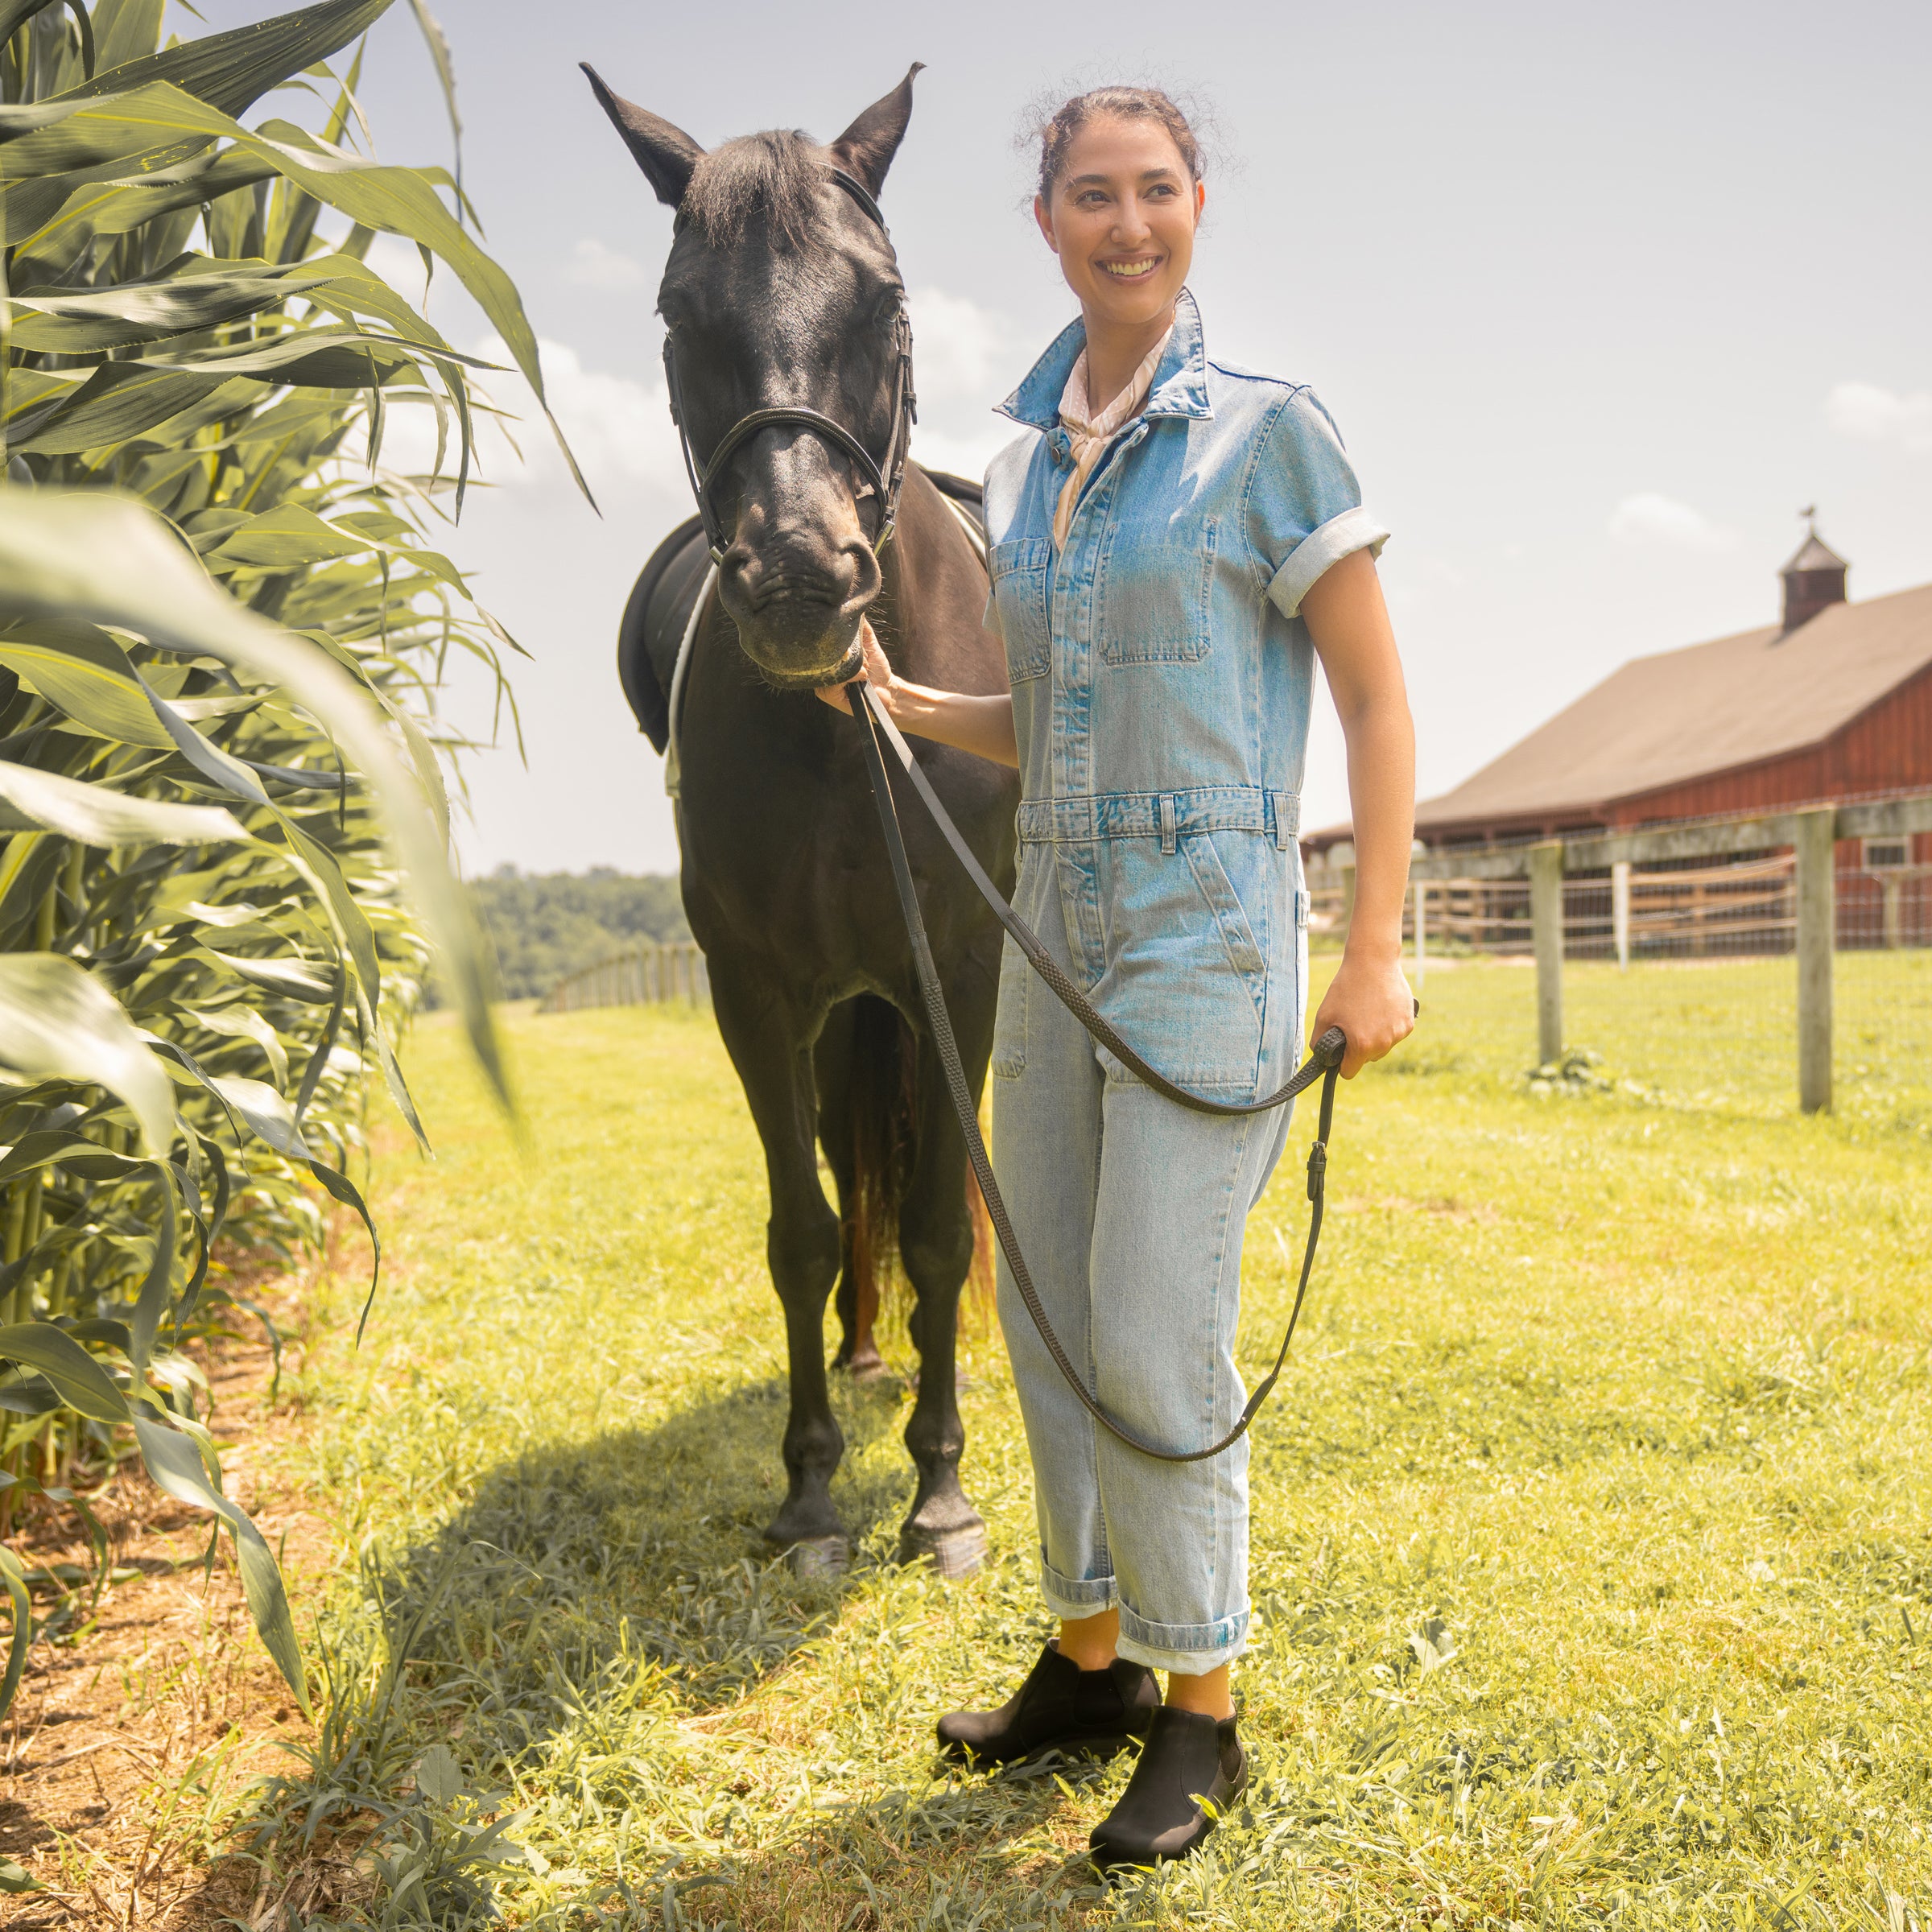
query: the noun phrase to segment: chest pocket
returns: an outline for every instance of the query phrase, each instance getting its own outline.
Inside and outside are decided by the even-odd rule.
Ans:
[[[1210,516],[1186,529],[1186,542],[1180,529],[1150,542],[1125,523],[1115,532],[1104,564],[1100,604],[1101,657],[1109,665],[1187,663],[1206,658],[1211,648],[1210,610],[1219,537],[1219,520]]]
[[[1048,573],[1052,555],[1051,541],[1043,538],[1025,538],[993,545],[988,556],[995,605],[1005,648],[1010,682],[1013,683],[1046,675],[1051,662],[1048,605]]]

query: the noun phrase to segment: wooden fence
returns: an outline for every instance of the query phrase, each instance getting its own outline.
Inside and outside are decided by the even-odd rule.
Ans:
[[[1625,861],[1593,877],[1566,873],[1563,886],[1565,956],[1571,960],[1695,958],[1788,953],[1794,949],[1798,925],[1795,852],[1786,851],[1687,869],[1638,867]],[[1529,955],[1534,951],[1528,881],[1416,877],[1404,911],[1404,943],[1413,942],[1419,918],[1427,945],[1495,955]],[[1842,855],[1835,868],[1836,943],[1839,950],[1932,946],[1932,864],[1905,863],[1875,869],[1844,864]],[[1314,929],[1335,935],[1346,930],[1347,888],[1330,870],[1311,869]]]
[[[1562,968],[1566,959],[1653,957],[1794,952],[1798,957],[1797,1056],[1799,1104],[1808,1113],[1831,1105],[1833,958],[1839,949],[1932,945],[1932,865],[1901,862],[1877,872],[1839,865],[1841,841],[1902,841],[1902,860],[1914,835],[1932,832],[1932,794],[1745,817],[1690,821],[1633,832],[1587,834],[1521,844],[1414,853],[1404,936],[1422,966],[1431,942],[1486,952],[1531,955],[1537,965],[1538,1057],[1546,1065],[1563,1051]],[[1308,866],[1313,931],[1344,938],[1353,902],[1353,848],[1344,842]]]
[[[539,1006],[539,1013],[565,1012],[605,1006],[683,1002],[695,1006],[710,1003],[708,974],[701,947],[688,942],[641,944],[560,979]]]

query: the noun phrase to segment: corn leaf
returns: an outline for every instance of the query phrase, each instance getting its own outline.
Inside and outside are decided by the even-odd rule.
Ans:
[[[18,814],[22,824],[11,828],[0,823],[0,830],[39,828],[98,848],[153,841],[174,844],[248,840],[246,830],[224,808],[144,799],[6,761],[0,761],[0,800]]]
[[[69,959],[51,954],[0,954],[0,1064],[31,1079],[61,1078],[99,1084],[123,1100],[133,1112],[150,1155],[163,1156],[172,1137],[175,1103],[167,1077],[111,994]]]

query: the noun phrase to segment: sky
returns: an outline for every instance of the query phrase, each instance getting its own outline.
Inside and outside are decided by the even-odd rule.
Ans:
[[[454,52],[468,190],[541,339],[549,394],[601,510],[576,494],[541,427],[526,426],[444,544],[530,657],[513,672],[524,737],[472,758],[465,869],[671,870],[676,851],[659,762],[630,720],[614,672],[615,630],[630,583],[690,500],[664,406],[654,300],[671,225],[592,99],[576,61],[705,144],[772,125],[829,138],[921,60],[913,121],[881,197],[911,294],[921,414],[914,456],[976,474],[1004,439],[993,410],[1074,311],[1027,211],[1031,155],[1018,141],[1027,107],[1108,80],[1154,80],[1205,107],[1210,205],[1192,275],[1211,354],[1313,386],[1340,424],[1370,505],[1394,532],[1381,562],[1417,715],[1422,796],[1447,790],[1628,658],[1770,622],[1805,505],[1850,564],[1855,600],[1932,580],[1931,7],[1889,0],[1550,5],[1116,1],[1103,8],[770,2],[668,7],[555,0],[538,14],[502,0],[431,0]],[[446,162],[451,134],[432,66],[406,5],[372,34],[360,95],[384,161]],[[1340,733],[1323,708],[1311,749],[1303,824],[1348,815]],[[484,346],[488,328],[444,275],[431,312],[460,346]],[[486,733],[489,712],[473,681],[446,694],[453,721]],[[214,26],[261,17],[271,6],[203,0]],[[379,259],[420,286],[414,250],[387,246]],[[489,378],[498,401],[518,407],[516,385]]]

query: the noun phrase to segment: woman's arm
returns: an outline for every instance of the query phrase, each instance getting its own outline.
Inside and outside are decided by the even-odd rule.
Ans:
[[[1399,658],[1373,560],[1360,550],[1334,564],[1307,593],[1301,605],[1346,735],[1356,856],[1356,897],[1344,958],[1311,1027],[1311,1040],[1332,1026],[1341,1026],[1349,1042],[1343,1070],[1346,1078],[1384,1055],[1412,1030],[1414,1009],[1401,964],[1402,920],[1414,825],[1414,732]]]
[[[945,691],[909,683],[898,677],[867,620],[861,618],[860,638],[864,654],[864,677],[880,696],[888,714],[903,732],[958,748],[1015,770],[1018,758],[1010,692],[981,696]],[[820,687],[818,696],[841,713],[849,710],[845,685]]]

